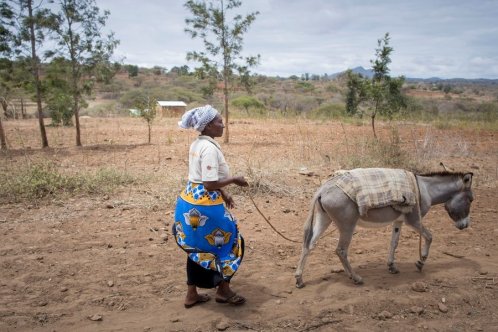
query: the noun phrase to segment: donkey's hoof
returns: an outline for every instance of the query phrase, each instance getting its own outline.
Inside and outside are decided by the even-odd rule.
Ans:
[[[419,260],[419,262],[418,260],[415,264],[419,272],[421,272],[424,266],[424,263],[423,262]]]
[[[352,280],[355,285],[362,285],[363,283],[363,281],[361,277],[357,275],[351,277]]]
[[[299,288],[303,288],[305,285],[303,281],[302,282],[302,278],[296,278],[296,287]]]
[[[390,273],[393,274],[398,274],[400,272],[396,266],[394,265],[389,265],[388,268]]]

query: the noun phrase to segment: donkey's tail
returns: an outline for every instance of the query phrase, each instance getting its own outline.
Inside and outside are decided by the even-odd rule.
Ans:
[[[307,219],[304,225],[304,233],[303,246],[307,248],[310,248],[311,241],[313,237],[313,227],[315,215],[315,211],[318,207],[319,204],[321,209],[321,205],[320,201],[321,199],[321,195],[318,191],[318,193],[316,193],[311,203],[310,208]]]

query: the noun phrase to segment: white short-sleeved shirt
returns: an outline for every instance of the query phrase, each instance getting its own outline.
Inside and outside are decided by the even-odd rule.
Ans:
[[[216,181],[229,177],[229,169],[219,145],[215,140],[208,136],[201,135],[191,144],[189,154],[189,181],[196,183],[201,183],[204,181]]]

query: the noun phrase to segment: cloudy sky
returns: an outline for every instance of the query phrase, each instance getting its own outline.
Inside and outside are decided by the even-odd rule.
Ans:
[[[392,76],[402,75],[423,78],[435,77],[446,78],[485,78],[498,79],[498,0],[243,0],[243,5],[235,10],[242,15],[255,11],[260,12],[244,38],[243,56],[261,54],[261,63],[251,71],[264,75],[287,77],[291,75],[336,73],[355,66],[371,67],[370,60],[374,58],[377,41],[388,31],[391,37],[390,45],[394,48],[390,67]],[[203,51],[201,41],[191,39],[184,31],[186,18],[191,16],[181,0],[96,0],[98,6],[111,12],[107,25],[121,42],[115,52],[116,60],[145,67],[160,66],[170,69],[174,66],[187,65],[192,68],[197,65],[186,60],[187,51]]]

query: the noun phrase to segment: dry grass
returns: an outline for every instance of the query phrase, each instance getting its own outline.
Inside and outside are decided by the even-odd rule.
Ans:
[[[475,151],[471,139],[480,138],[493,140],[493,135],[483,130],[469,136],[469,132],[449,129],[442,130],[434,126],[395,122],[378,122],[379,140],[374,140],[368,123],[351,123],[295,118],[291,120],[271,119],[237,119],[230,124],[231,143],[223,146],[224,152],[234,174],[243,174],[251,181],[251,193],[257,193],[291,197],[303,193],[307,195],[336,170],[360,167],[382,167],[403,168],[421,172],[438,169],[441,161],[456,157],[466,159],[468,167],[483,151]],[[153,123],[152,144],[144,144],[147,138],[147,127],[140,119],[124,118],[82,118],[83,148],[72,147],[74,128],[48,127],[49,142],[53,148],[43,150],[37,149],[38,141],[36,120],[10,121],[6,123],[7,133],[11,150],[3,153],[0,163],[0,170],[3,178],[3,197],[28,198],[63,193],[93,194],[118,190],[134,190],[142,193],[141,203],[151,207],[158,203],[174,206],[178,188],[186,181],[187,153],[189,145],[196,136],[194,132],[178,130],[175,119],[159,118]],[[45,190],[45,194],[40,194],[26,183],[14,179],[35,174],[54,181],[55,190]],[[99,176],[110,170],[116,173],[112,176]],[[235,193],[244,194],[245,189],[234,189]],[[304,168],[308,176],[301,174]],[[47,171],[38,174],[37,170]]]
[[[26,200],[31,202],[46,198],[53,199],[61,199],[69,195],[83,195],[108,194],[114,191],[118,187],[138,184],[138,180],[129,174],[113,168],[101,168],[93,172],[78,172],[75,174],[68,174],[49,161],[39,161],[34,163],[27,163],[19,167],[8,169],[4,169],[0,173],[0,200],[6,201],[17,202]]]

